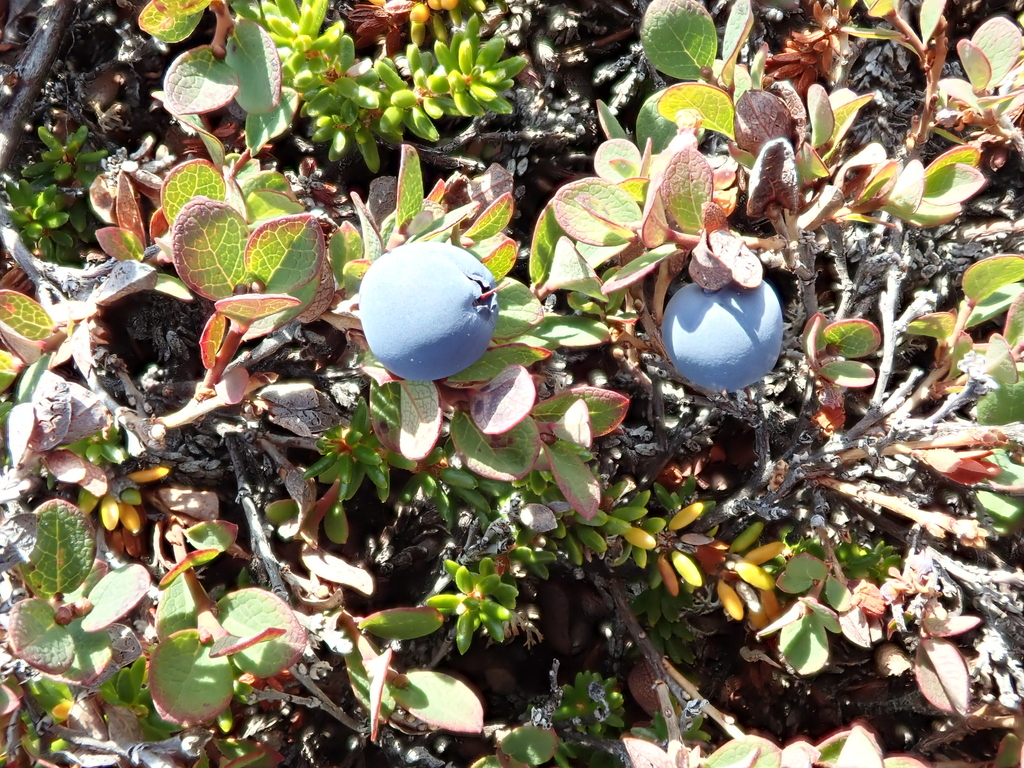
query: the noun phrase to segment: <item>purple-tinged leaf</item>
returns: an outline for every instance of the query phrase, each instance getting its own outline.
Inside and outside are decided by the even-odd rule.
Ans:
[[[637,282],[645,278],[653,272],[669,257],[678,252],[674,245],[665,245],[646,252],[631,261],[624,267],[618,270],[612,277],[605,281],[602,290],[605,296],[609,296],[613,293]]]
[[[581,399],[573,403],[562,417],[556,422],[550,425],[552,434],[559,439],[574,443],[582,447],[590,449],[592,442],[592,434],[590,424],[589,410],[586,402]]]
[[[550,445],[544,445],[544,454],[550,466],[556,482],[566,499],[580,515],[589,521],[598,513],[600,501],[600,484],[593,472],[583,461],[569,444],[560,440]]]
[[[765,142],[750,173],[747,207],[748,216],[760,217],[765,215],[769,206],[774,205],[789,211],[797,211],[801,204],[795,154],[791,143],[784,137]]]
[[[98,498],[106,494],[108,487],[108,478],[106,472],[84,458],[66,450],[55,450],[47,453],[44,457],[44,463],[47,469],[54,478],[60,482],[77,484]]]
[[[1005,254],[985,258],[970,266],[963,275],[962,284],[965,296],[972,304],[976,305],[1002,287],[1024,279],[1024,256]]]
[[[447,378],[445,383],[457,386],[463,384],[488,381],[510,365],[520,365],[528,367],[535,362],[546,359],[551,356],[551,350],[534,347],[523,344],[505,344],[491,347],[477,362],[456,374]]]
[[[863,357],[872,353],[877,349],[881,341],[881,335],[876,326],[868,320],[858,318],[836,321],[823,329],[823,340],[825,344],[835,348],[840,355],[847,358],[854,358]]]
[[[513,365],[507,368],[481,387],[470,392],[470,409],[473,420],[483,433],[489,435],[501,434],[513,428],[529,415],[536,399],[536,387],[530,373],[522,366]]]
[[[389,647],[380,655],[366,662],[365,667],[369,677],[369,695],[370,735],[371,741],[376,741],[379,729],[381,717],[381,710],[384,697],[388,674],[393,656],[393,649]]]
[[[774,95],[765,91],[752,89],[744,92],[736,103],[735,112],[735,139],[738,146],[756,157],[767,142],[780,138],[791,139],[793,131],[793,117],[783,101]]]
[[[233,653],[232,660],[239,668],[258,677],[272,677],[297,662],[306,646],[307,635],[291,608],[281,598],[266,590],[255,588],[248,588],[229,593],[218,601],[219,619],[224,629],[238,637],[262,637],[265,630],[269,628],[281,630],[276,636],[268,637],[257,644]]]
[[[930,637],[921,639],[915,658],[915,676],[922,693],[934,705],[942,711],[966,716],[970,707],[970,675],[965,661],[956,646],[947,641]]]

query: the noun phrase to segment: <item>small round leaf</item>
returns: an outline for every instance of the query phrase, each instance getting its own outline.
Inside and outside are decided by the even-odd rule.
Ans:
[[[149,688],[158,713],[163,719],[184,725],[197,725],[209,720],[224,710],[230,702],[233,690],[233,677],[231,665],[227,658],[210,659],[208,647],[200,643],[198,631],[190,629],[178,632],[158,644],[150,659]]]
[[[9,613],[8,632],[12,653],[44,673],[56,674],[68,670],[74,658],[74,643],[66,628],[55,623],[55,609],[43,599],[31,598],[17,603]]]
[[[306,645],[306,633],[288,605],[274,594],[258,588],[249,588],[230,593],[218,601],[220,621],[225,630],[239,638],[258,634],[269,627],[279,627],[287,630],[285,635],[258,644],[232,656],[234,663],[242,669],[259,677],[270,677],[291,666],[300,658]]]
[[[141,564],[131,564],[107,573],[89,594],[89,598],[93,605],[93,609],[82,621],[82,629],[86,632],[97,632],[113,624],[133,610],[146,594],[152,583],[149,572]]]

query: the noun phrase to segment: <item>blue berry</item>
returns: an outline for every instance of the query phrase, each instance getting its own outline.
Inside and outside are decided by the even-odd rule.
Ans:
[[[765,281],[755,289],[727,287],[711,293],[694,284],[686,285],[675,293],[666,307],[663,325],[663,340],[669,356],[680,374],[693,383],[711,390],[733,392],[756,382],[773,369],[781,353],[783,336],[783,318],[780,300],[774,288]]]
[[[493,275],[475,256],[453,245],[433,242],[416,242],[401,246],[383,255],[370,266],[360,285],[359,309],[364,333],[371,351],[391,374],[407,379],[426,381],[439,379],[456,374],[477,361],[487,348],[498,318],[498,306],[495,294],[482,296],[496,287]]]

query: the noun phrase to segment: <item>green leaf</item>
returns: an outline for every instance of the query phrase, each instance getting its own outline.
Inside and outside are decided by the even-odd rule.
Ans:
[[[403,231],[413,219],[423,209],[423,179],[418,155],[415,149],[406,143],[401,146],[401,161],[398,179],[397,204],[395,215],[395,226],[397,231]]]
[[[247,233],[246,221],[228,204],[205,198],[190,200],[180,211],[171,230],[173,260],[179,276],[191,290],[211,300],[221,299],[234,295],[236,286],[242,285],[248,274],[245,256]]]
[[[92,570],[95,548],[92,529],[88,521],[76,507],[63,500],[54,499],[44,503],[35,510],[37,521],[36,544],[25,567],[26,577],[34,592],[47,597],[60,593],[71,593],[80,586]]]
[[[74,646],[72,638],[65,627],[55,624],[55,609],[46,601],[36,597],[17,602],[10,612],[8,620],[8,638],[13,654],[45,673],[58,674],[70,668],[74,658]]]
[[[539,346],[554,350],[561,346],[570,347],[584,347],[600,345],[610,341],[610,332],[608,326],[596,319],[579,316],[566,316],[552,314],[546,316],[542,322],[531,330],[529,334],[520,337],[520,341],[531,346]]]
[[[1005,384],[983,396],[978,402],[977,406],[978,424],[990,426],[1004,425],[1024,421],[1024,382],[1019,382],[1015,384]]]
[[[601,283],[595,272],[568,237],[561,237],[557,243],[548,278],[542,287],[544,293],[560,289],[577,291],[600,301],[604,300]]]
[[[182,574],[187,571],[205,564],[217,558],[222,553],[216,549],[206,549],[189,552],[166,574],[162,578],[159,584],[160,590],[167,589]]]
[[[215,520],[213,521],[205,521],[195,524],[184,531],[184,535],[190,544],[197,549],[215,549],[222,552],[226,551],[236,542],[238,526],[227,521]]]
[[[835,128],[835,119],[827,92],[821,84],[815,83],[809,87],[807,94],[807,103],[808,115],[811,126],[811,147],[816,148],[821,147],[829,141]]]
[[[991,70],[991,84],[999,85],[1017,63],[1022,51],[1022,38],[1020,29],[1012,20],[1005,16],[996,16],[989,19],[978,28],[971,39],[990,64]]]
[[[291,609],[285,602],[272,593],[258,588],[247,588],[230,593],[218,601],[219,619],[225,630],[239,638],[258,634],[269,627],[285,629],[286,635],[265,641],[233,655],[231,660],[242,670],[262,678],[271,677],[296,663],[306,647],[306,633]]]
[[[701,77],[702,68],[710,68],[714,62],[718,41],[715,25],[709,13],[694,0],[653,0],[645,12],[641,32],[641,38],[645,54],[658,71],[679,79],[695,80]]]
[[[422,607],[396,608],[379,611],[363,619],[359,624],[359,629],[368,631],[377,636],[389,640],[407,640],[426,636],[434,632],[444,624],[444,617],[436,608],[421,606]]]
[[[193,629],[197,627],[197,608],[190,590],[184,579],[176,579],[171,584],[162,594],[157,606],[155,626],[158,638],[162,640],[181,630],[188,629]]]
[[[732,139],[735,139],[734,126],[735,111],[732,100],[729,94],[717,87],[702,83],[682,83],[671,86],[663,92],[658,102],[658,112],[662,117],[675,123],[678,113],[683,110],[695,110],[701,117],[703,127],[716,131]]]
[[[276,107],[266,112],[260,113],[251,112],[246,116],[245,129],[246,146],[252,155],[256,155],[271,140],[279,136],[289,129],[298,110],[300,101],[300,94],[290,87],[282,87],[279,101]]]
[[[553,258],[556,244],[560,237],[565,234],[558,222],[554,210],[554,204],[552,200],[543,209],[534,228],[531,250],[529,269],[531,283],[535,285],[542,284],[547,278]]]
[[[616,139],[606,141],[599,146],[594,157],[594,166],[596,174],[604,180],[616,183],[640,176],[642,160],[641,153],[633,143],[625,139]]]
[[[553,729],[540,727],[532,725],[523,725],[515,729],[506,735],[499,744],[502,752],[515,760],[530,766],[541,766],[551,759],[559,745],[559,737]]]
[[[406,458],[413,461],[419,461],[427,457],[434,447],[440,434],[442,423],[442,414],[437,386],[433,382],[403,380],[399,382],[400,396],[400,428],[398,444],[399,452]]]
[[[92,611],[82,619],[82,629],[86,632],[98,632],[105,629],[132,611],[147,593],[152,583],[149,572],[141,564],[130,564],[107,573],[89,593],[89,599],[93,605]]]
[[[663,173],[663,181],[660,189],[666,206],[684,232],[695,234],[703,229],[702,207],[704,203],[711,201],[713,193],[713,172],[708,162],[698,150],[692,147],[688,147],[672,155]]]
[[[260,225],[249,238],[245,255],[247,274],[263,282],[266,293],[289,293],[307,284],[318,275],[326,250],[322,232],[314,217],[308,213],[278,218]]]
[[[637,203],[628,193],[612,183],[596,178],[584,178],[561,187],[553,200],[553,211],[558,223],[568,235],[580,241],[594,245],[613,245],[627,243],[634,235],[641,222],[641,211]]]
[[[881,336],[876,326],[868,320],[860,319],[851,319],[838,321],[827,326],[823,332],[824,342],[828,345],[836,348],[839,354],[847,358],[856,358],[868,355],[877,349],[881,341]]]
[[[985,177],[978,169],[965,164],[955,163],[936,168],[931,166],[927,169],[923,200],[932,205],[940,207],[962,203],[982,189],[986,183]]]
[[[0,323],[19,335],[33,342],[45,341],[54,333],[55,323],[46,310],[34,300],[23,294],[12,290],[0,289]]]
[[[818,673],[827,665],[829,658],[829,648],[827,634],[818,615],[812,612],[807,614],[800,619],[783,627],[780,634],[779,650],[799,675],[812,675]]]
[[[752,768],[781,768],[781,752],[777,746],[760,737],[746,735],[731,740],[707,758],[703,768],[738,768],[738,766],[748,766]]]
[[[239,106],[248,113],[268,113],[279,105],[281,98],[282,74],[280,57],[276,45],[268,32],[256,22],[246,19],[237,19],[235,23],[233,33],[227,40],[225,61],[237,75],[239,86],[235,98]]]
[[[144,251],[143,246],[136,235],[127,229],[112,226],[99,229],[95,232],[97,241],[104,253],[120,261],[134,260],[138,261],[142,259]]]
[[[952,312],[940,312],[927,314],[917,318],[909,323],[907,327],[907,332],[913,335],[919,335],[939,339],[944,339],[949,337],[955,329],[956,317]]]
[[[483,381],[489,380],[510,365],[520,365],[527,367],[535,362],[548,358],[551,354],[550,350],[531,347],[517,343],[490,347],[477,362],[455,375],[447,378],[448,383],[463,383]]]
[[[754,20],[750,0],[735,0],[727,21],[722,43],[722,57],[723,63],[721,76],[724,83],[729,86],[733,85],[736,62],[745,43],[753,27]]]
[[[608,389],[586,386],[576,386],[537,404],[530,413],[540,421],[553,422],[558,421],[578,399],[583,399],[587,404],[590,415],[591,434],[596,437],[608,434],[614,430],[621,424],[628,412],[629,398],[622,394]]]
[[[823,561],[807,553],[801,553],[789,561],[783,574],[777,581],[778,588],[790,594],[799,594],[807,591],[814,583],[825,579],[829,570]]]
[[[957,51],[964,70],[975,92],[985,91],[992,78],[992,69],[989,61],[981,49],[970,40],[962,38],[957,45]]]
[[[507,277],[498,287],[496,296],[499,309],[498,320],[493,335],[494,339],[512,339],[525,333],[540,323],[544,318],[543,308],[536,296],[523,284]]]
[[[923,0],[919,13],[921,36],[921,40],[926,46],[930,44],[932,38],[945,10],[946,0]]]
[[[166,71],[164,82],[165,100],[176,114],[202,114],[222,108],[234,99],[239,89],[239,78],[235,71],[223,60],[216,58],[209,46],[202,46],[185,52],[173,61]]]
[[[112,660],[113,656],[109,637],[106,632],[88,632],[84,630],[81,619],[70,622],[66,628],[74,646],[74,658],[71,666],[58,676],[62,681],[85,686],[93,686],[101,677]]]
[[[609,277],[607,272],[606,279],[602,288],[603,293],[608,296],[645,278],[653,272],[660,264],[677,251],[673,245],[666,245],[648,251],[633,259],[627,264]]]
[[[350,222],[345,221],[334,233],[330,238],[329,255],[337,286],[344,286],[344,268],[347,263],[363,258],[363,249],[362,240],[358,230]]]
[[[428,670],[411,670],[405,674],[406,685],[402,688],[392,685],[390,689],[395,700],[416,717],[433,727],[459,733],[480,733],[483,728],[483,708],[479,697],[468,685],[457,679],[445,674]]]
[[[216,311],[247,328],[255,321],[293,309],[297,309],[303,302],[299,299],[291,296],[280,294],[241,294],[217,300],[215,304]]]
[[[166,43],[174,43],[179,42],[190,36],[202,17],[202,13],[209,1],[203,2],[199,10],[192,13],[180,14],[171,14],[161,6],[167,6],[158,0],[150,0],[140,13],[138,19],[139,29]]]
[[[479,256],[484,264],[499,283],[514,267],[517,260],[517,245],[515,241],[502,235],[498,235],[493,240],[489,240],[475,246],[471,250]],[[481,254],[480,250],[497,239],[498,245],[492,248],[488,248]]]
[[[514,209],[512,193],[508,192],[497,198],[484,209],[475,220],[471,227],[465,232],[464,236],[478,242],[482,241],[499,234],[511,221]]]
[[[849,361],[841,360],[828,363],[819,369],[819,374],[823,377],[832,381],[840,386],[851,387],[869,387],[875,382],[875,373],[867,364],[857,361]]]
[[[600,484],[592,471],[582,460],[572,447],[561,439],[550,445],[544,445],[544,451],[558,486],[567,500],[579,514],[587,520],[594,518],[599,510],[600,500]]]
[[[973,307],[968,317],[965,327],[969,329],[995,318],[1005,312],[1024,291],[1024,283],[1010,283],[1001,287]]]
[[[188,629],[176,633],[157,644],[150,658],[149,687],[156,710],[163,719],[183,725],[199,725],[215,717],[229,705],[233,690],[233,677],[231,664],[227,658],[210,659],[208,646],[200,644],[198,630]]]
[[[1011,284],[1008,288],[1016,286],[1020,286],[1022,290],[1013,300],[1010,305],[1005,322],[1003,333],[1004,336],[1011,345],[1016,346],[1024,339],[1024,284]]]
[[[972,304],[977,304],[1004,286],[1020,281],[1024,278],[1024,256],[1004,254],[990,257],[977,262],[967,269],[963,276],[962,284],[965,295]]]
[[[161,203],[168,225],[173,224],[180,210],[192,199],[200,196],[219,201],[225,200],[226,186],[220,171],[210,162],[204,159],[193,159],[175,166],[165,178],[161,191]]]
[[[607,139],[628,139],[630,134],[624,129],[614,113],[604,101],[597,100],[598,119]]]
[[[641,150],[645,148],[649,139],[652,144],[652,152],[656,154],[664,151],[678,132],[678,127],[675,122],[664,117],[659,112],[659,106],[660,99],[667,89],[662,89],[649,96],[642,105],[637,115],[636,124],[636,141]]]
[[[538,429],[533,419],[527,418],[507,432],[497,435],[486,435],[476,425],[468,414],[458,410],[451,422],[451,436],[456,449],[469,469],[487,478],[509,481],[521,479],[531,472],[541,447]]]
[[[248,221],[254,223],[261,223],[278,217],[301,213],[305,210],[305,206],[296,200],[289,194],[272,190],[255,190],[247,195],[245,199]]]

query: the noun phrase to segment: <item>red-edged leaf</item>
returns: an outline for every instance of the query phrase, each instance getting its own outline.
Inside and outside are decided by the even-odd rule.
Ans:
[[[982,621],[980,617],[960,615],[956,616],[949,616],[942,618],[926,615],[921,623],[923,628],[930,636],[945,637],[954,636],[968,632],[980,625]]]
[[[160,589],[164,589],[170,585],[177,577],[186,571],[202,565],[211,561],[221,554],[219,550],[215,549],[206,549],[194,551],[189,553],[170,571],[162,578],[159,584]]]
[[[370,739],[376,741],[380,724],[381,706],[383,699],[387,675],[393,656],[393,650],[389,647],[379,656],[367,662],[365,666],[369,676],[369,690],[371,725]]]
[[[550,465],[558,486],[567,500],[580,515],[589,521],[598,513],[600,501],[600,484],[591,470],[568,444],[561,440],[544,447],[544,453]]]
[[[611,390],[588,386],[576,386],[539,403],[533,408],[532,415],[539,420],[548,421],[556,421],[562,417],[576,399],[581,398],[587,403],[590,413],[590,424],[593,437],[603,436],[615,430],[622,422],[627,414],[629,406],[629,398],[621,393]]]
[[[953,644],[944,640],[928,637],[922,639],[916,654],[915,673],[919,687],[928,701],[943,711],[967,716],[970,705],[970,675],[964,658]]]

